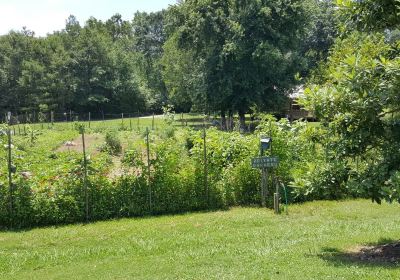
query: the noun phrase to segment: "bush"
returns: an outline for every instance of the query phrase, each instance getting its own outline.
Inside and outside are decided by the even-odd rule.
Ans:
[[[228,206],[243,205],[254,205],[259,204],[261,199],[260,192],[260,171],[251,167],[250,162],[250,157],[249,159],[244,160],[235,166],[232,165],[225,169],[222,178],[219,182],[220,189],[224,190],[224,197],[226,202]]]
[[[103,146],[102,146],[100,150],[104,152],[108,152],[109,154],[114,155],[121,153],[122,149],[122,145],[120,140],[118,137],[116,132],[114,131],[107,131],[106,134],[105,138],[105,142]]]

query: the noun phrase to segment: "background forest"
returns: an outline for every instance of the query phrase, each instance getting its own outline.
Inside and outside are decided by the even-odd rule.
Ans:
[[[320,61],[324,61],[337,33],[335,10],[331,1],[308,0],[296,1],[289,0],[269,1],[248,0],[244,1],[203,0],[199,1],[181,1],[165,10],[154,13],[137,12],[132,19],[123,19],[118,13],[105,22],[92,17],[82,24],[72,14],[66,21],[65,28],[44,37],[36,37],[34,32],[25,28],[20,31],[11,31],[6,35],[0,37],[0,111],[1,115],[10,110],[15,114],[28,114],[53,111],[59,113],[72,111],[77,113],[90,112],[95,119],[105,113],[138,113],[161,112],[164,105],[172,105],[177,112],[187,112],[216,113],[222,116],[237,114],[243,119],[245,114],[254,111],[285,112],[288,95],[300,81],[299,77],[307,77]]]

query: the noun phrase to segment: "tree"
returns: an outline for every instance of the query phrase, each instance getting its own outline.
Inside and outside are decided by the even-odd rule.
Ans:
[[[145,91],[147,94],[148,106],[153,112],[160,109],[168,100],[166,89],[161,72],[162,71],[160,62],[163,52],[163,46],[166,40],[167,40],[164,25],[165,10],[153,13],[138,12],[136,13],[132,22],[133,38],[133,50],[139,54],[136,58],[136,68],[141,81],[142,87],[146,88]]]
[[[399,53],[400,41],[390,42],[382,29],[399,28],[392,20],[388,20],[385,26],[381,21],[375,25],[373,19],[379,20],[380,16],[376,11],[386,10],[388,1],[373,1],[362,1],[358,3],[347,3],[342,15],[347,18],[346,32],[341,40],[337,41],[328,60],[322,79],[318,85],[310,85],[302,102],[306,108],[313,111],[325,126],[330,149],[334,152],[335,159],[345,163],[348,170],[348,175],[346,179],[348,186],[356,188],[358,192],[379,202],[383,199],[400,201],[400,127],[399,123],[400,109],[400,62]],[[361,166],[353,166],[357,158],[362,160]],[[360,28],[360,31],[348,30],[355,27]],[[356,13],[362,9],[364,17]],[[368,29],[368,33],[359,32]]]
[[[400,3],[396,0],[364,0],[360,1],[344,0],[337,0],[338,5],[342,12],[345,23],[350,31],[356,29],[366,31],[382,31],[386,29],[394,29],[399,27],[400,23]]]
[[[310,23],[306,32],[306,37],[303,42],[301,48],[301,52],[302,56],[307,57],[306,61],[307,65],[302,73],[303,78],[309,76],[309,72],[315,70],[321,62],[326,61],[330,49],[339,33],[339,17],[337,13],[337,7],[333,0],[311,0],[305,3],[307,8],[310,12]]]
[[[244,128],[244,115],[253,105],[257,105],[262,109],[269,109],[264,105],[275,103],[271,100],[279,100],[284,93],[295,84],[295,73],[301,71],[302,59],[299,52],[301,39],[304,38],[308,15],[303,1],[258,1],[254,0],[242,1],[215,1],[204,0],[200,1],[185,1],[178,7],[177,20],[179,27],[175,29],[174,34],[178,49],[182,52],[192,56],[193,63],[200,68],[203,85],[204,91],[202,98],[196,95],[197,100],[191,99],[194,104],[204,102],[203,108],[206,112],[219,111],[224,119],[225,113],[239,112],[242,128]]]

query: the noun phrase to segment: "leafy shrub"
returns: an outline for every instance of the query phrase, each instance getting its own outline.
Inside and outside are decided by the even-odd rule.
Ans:
[[[220,189],[224,190],[224,198],[228,206],[241,205],[254,205],[259,204],[261,198],[260,195],[260,171],[251,167],[250,162],[250,158],[247,159],[234,166],[230,166],[224,170],[222,178],[219,182]]]
[[[122,145],[120,140],[118,137],[116,132],[114,131],[107,131],[105,137],[105,142],[101,148],[99,149],[104,152],[108,152],[109,154],[113,155],[121,153],[122,149]]]

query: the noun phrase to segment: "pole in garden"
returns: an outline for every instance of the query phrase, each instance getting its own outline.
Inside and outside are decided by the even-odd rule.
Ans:
[[[89,112],[88,115],[88,123],[90,129],[91,127],[91,112]]]
[[[121,113],[121,118],[122,128],[124,125],[124,113]]]
[[[279,201],[280,197],[279,192],[279,185],[276,181],[274,174],[274,171],[272,174],[272,180],[274,184],[275,182],[276,189],[274,195],[274,206],[275,214],[279,214],[280,212]]]
[[[206,202],[208,207],[209,205],[209,195],[208,182],[208,178],[207,155],[206,136],[206,129],[205,120],[203,120],[203,148],[204,166],[204,185],[206,197]]]
[[[130,131],[132,131],[132,118],[130,117],[132,117],[130,113],[129,115],[129,119]]]
[[[84,171],[84,180],[85,198],[85,208],[86,222],[90,221],[89,220],[89,206],[88,195],[87,176],[87,159],[86,155],[85,138],[85,131],[83,123],[82,125],[80,125],[79,129],[82,136],[83,155]]]
[[[268,194],[268,173],[267,168],[262,168],[261,181],[261,203],[262,207],[266,207],[266,201]]]
[[[152,120],[152,130],[154,130],[154,122],[155,116],[153,111]]]
[[[54,126],[54,113],[55,112],[51,111],[51,125]]]
[[[149,205],[150,213],[152,210],[152,193],[150,175],[151,175],[150,170],[150,154],[149,137],[149,130],[147,126],[146,128],[146,140],[147,154],[147,158],[148,184],[148,191],[149,201]]]
[[[272,178],[271,181],[272,186],[275,182],[274,181],[273,168],[277,167],[279,163],[279,158],[271,156],[264,156],[264,151],[269,150],[272,155],[272,138],[270,137],[261,136],[260,145],[260,156],[252,159],[252,167],[255,168],[261,169],[261,203],[262,207],[266,207],[266,200],[268,193],[268,168],[272,168],[270,173]],[[274,209],[279,213],[279,186],[276,187],[276,192],[274,195]]]
[[[12,175],[15,171],[15,170],[12,165],[12,154],[11,150],[12,146],[11,145],[12,141],[11,136],[11,127],[10,129],[11,123],[11,112],[8,112],[7,116],[8,126],[7,132],[8,140],[8,173],[9,193],[9,207],[11,222],[13,218],[13,192]]]

